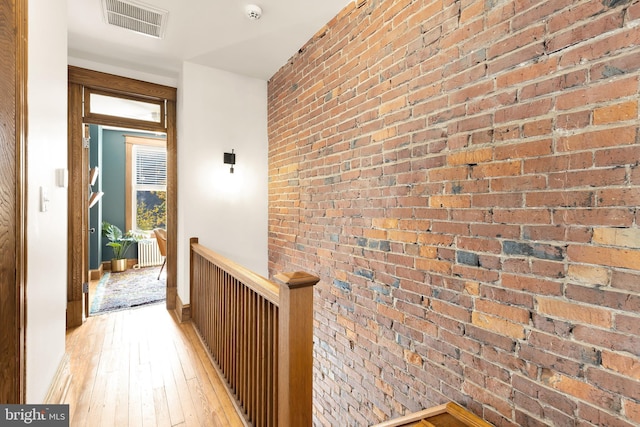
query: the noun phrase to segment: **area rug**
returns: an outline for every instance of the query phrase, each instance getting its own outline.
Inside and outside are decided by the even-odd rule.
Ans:
[[[128,309],[161,302],[166,299],[166,274],[164,270],[158,281],[159,267],[149,267],[138,269],[130,269],[123,272],[105,272],[97,287],[90,310],[90,315],[99,315],[109,312]]]

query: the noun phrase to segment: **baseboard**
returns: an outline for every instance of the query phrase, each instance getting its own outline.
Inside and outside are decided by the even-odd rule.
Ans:
[[[104,274],[104,263],[102,263],[97,270],[90,270],[90,280],[95,281],[95,280],[99,280],[101,279],[103,274]]]
[[[191,320],[191,312],[189,304],[183,304],[178,294],[175,299],[176,303],[175,311],[178,318],[181,323]]]
[[[66,320],[66,328],[68,329],[80,326],[84,323],[84,297],[80,297],[83,299],[72,301],[67,301]]]
[[[71,382],[72,376],[70,368],[70,362],[69,355],[65,353],[58,367],[50,388],[44,401],[44,404],[61,404],[65,402]]]

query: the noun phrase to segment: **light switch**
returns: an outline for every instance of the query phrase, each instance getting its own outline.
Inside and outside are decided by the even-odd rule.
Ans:
[[[47,212],[48,210],[48,205],[50,200],[49,197],[49,193],[47,188],[41,186],[40,189],[40,211],[43,212]]]

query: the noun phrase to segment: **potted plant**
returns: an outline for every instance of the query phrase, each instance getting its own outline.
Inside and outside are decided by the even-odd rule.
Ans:
[[[111,261],[111,272],[119,272],[127,270],[127,263],[126,254],[130,247],[136,242],[140,240],[140,237],[130,230],[125,234],[116,226],[105,221],[102,224],[102,234],[110,241],[106,245],[111,247],[113,251],[113,257]]]

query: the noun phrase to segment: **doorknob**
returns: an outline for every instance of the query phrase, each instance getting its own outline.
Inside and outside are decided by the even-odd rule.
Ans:
[[[96,229],[97,228],[93,227],[89,229],[90,234],[91,233],[95,233]]]

